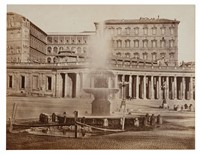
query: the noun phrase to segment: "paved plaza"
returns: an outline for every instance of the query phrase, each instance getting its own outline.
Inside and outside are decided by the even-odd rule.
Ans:
[[[75,139],[58,137],[40,136],[32,135],[25,133],[11,134],[7,132],[7,149],[195,149],[195,113],[187,111],[178,112],[173,110],[161,109],[159,107],[161,103],[153,101],[150,103],[144,100],[127,100],[127,109],[131,110],[133,116],[144,115],[147,113],[156,115],[160,113],[164,120],[164,124],[162,126],[151,131],[140,131],[136,132],[132,131],[118,133],[92,137],[80,139]],[[7,117],[11,117],[13,103],[17,103],[17,109],[15,118],[17,122],[24,121],[24,119],[38,119],[40,112],[50,113],[54,112],[61,113],[66,112],[71,116],[74,110],[78,110],[81,116],[86,115],[86,110],[88,115],[90,114],[91,104],[92,99],[71,99],[44,98],[40,97],[36,98],[18,97],[7,97]],[[121,115],[117,111],[120,105],[120,100],[111,100],[112,104],[112,115]]]

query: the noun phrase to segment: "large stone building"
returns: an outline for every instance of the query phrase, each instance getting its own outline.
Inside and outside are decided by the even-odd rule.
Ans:
[[[122,98],[124,93],[126,98],[156,100],[160,100],[164,98],[171,100],[188,100],[193,102],[195,98],[195,70],[193,62],[182,62],[180,66],[178,62],[178,29],[179,21],[166,19],[154,19],[144,18],[129,20],[107,20],[102,23],[94,23],[96,27],[96,31],[67,34],[47,34],[30,21],[24,17],[15,13],[7,13],[7,95],[45,96],[75,98],[87,97],[88,95],[82,89],[88,87],[93,87],[93,80],[89,77],[91,57],[89,41],[92,37],[99,34],[102,30],[111,37],[111,48],[108,53],[109,57],[107,64],[108,68],[113,71],[115,77],[109,81],[109,87],[117,87],[121,90],[113,97],[118,98]]]

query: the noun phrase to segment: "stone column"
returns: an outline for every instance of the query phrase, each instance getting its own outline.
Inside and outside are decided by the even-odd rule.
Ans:
[[[64,97],[67,97],[68,95],[68,80],[69,76],[68,78],[68,73],[65,74],[65,80],[64,78],[65,82],[64,88],[65,86],[64,90],[65,89],[64,93],[65,91]]]
[[[56,84],[55,86],[56,80],[56,74],[54,72],[52,75],[52,87],[53,97],[56,97]],[[43,86],[45,82],[44,80],[45,76],[43,76]]]
[[[115,80],[114,87],[120,89],[119,87],[118,80],[118,74],[115,74]],[[116,93],[115,93],[114,97],[115,96],[116,99],[117,97],[120,98],[120,90]]]
[[[90,77],[90,87],[93,88],[94,88],[94,77]]]
[[[118,74],[115,74],[115,88],[118,88],[119,87],[118,82]]]
[[[121,88],[121,98],[125,97],[125,93],[123,85]],[[122,85],[124,83],[125,79],[125,75],[122,75]]]
[[[156,98],[159,99],[159,88],[160,90],[159,85],[159,77],[157,75],[156,80]]]
[[[90,86],[87,86],[87,81],[90,79],[86,79],[86,73],[83,72],[82,75],[82,89],[87,88]]]
[[[178,77],[174,76],[174,99],[177,99],[177,78]]]
[[[143,82],[143,90],[144,88],[143,94],[144,92],[143,96],[144,94],[143,99],[146,99],[146,75],[144,75]]]
[[[60,85],[59,87],[60,83],[60,74],[58,73],[56,73],[55,84],[56,97],[60,97]]]
[[[139,77],[140,76],[136,75],[136,99],[140,98],[139,97]]]
[[[157,87],[159,87],[158,91],[159,97],[159,99],[162,99],[162,95],[161,86],[161,76],[158,77],[159,82],[158,80],[159,84],[159,86]]]
[[[108,77],[108,88],[111,88],[112,86],[112,81],[111,77]]]
[[[171,77],[171,82],[172,88],[171,89],[172,99],[174,99],[174,77]]]
[[[179,88],[180,88],[178,92],[179,94],[179,99],[181,99],[182,101],[183,95],[183,82],[181,77],[179,77]],[[177,83],[178,83],[178,82],[177,81]]]
[[[80,74],[78,73],[76,73],[76,97],[80,97]]]
[[[165,91],[166,94],[165,95],[167,100],[169,97],[169,77],[167,75],[166,80],[166,90],[165,88],[166,92]]]
[[[112,88],[112,78],[110,77],[108,77],[108,88]],[[113,95],[115,94],[111,93],[108,95],[112,98],[115,96]]]
[[[32,82],[32,74],[33,73],[29,72],[29,91],[31,95],[33,83]],[[13,77],[13,81],[14,81],[14,75]],[[40,89],[39,83],[38,86]],[[39,77],[38,76],[38,78],[39,78]],[[13,82],[13,83],[14,83],[15,82]]]
[[[133,90],[132,85],[132,75],[129,75],[129,97],[133,98],[132,97],[132,88]]]
[[[154,99],[154,78],[155,77],[151,76],[151,99]]]
[[[190,77],[190,100],[193,100],[193,77]]]
[[[185,91],[186,87],[185,82],[185,77],[182,77],[182,100],[185,100],[185,94],[186,96]]]

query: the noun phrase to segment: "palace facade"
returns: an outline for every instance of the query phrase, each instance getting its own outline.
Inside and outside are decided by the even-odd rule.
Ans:
[[[112,97],[119,98],[131,98],[136,99],[159,100],[165,98],[169,100],[184,100],[195,101],[195,67],[194,62],[186,62],[178,63],[178,26],[180,22],[176,20],[162,19],[158,18],[144,18],[129,20],[107,20],[103,22],[103,31],[111,37],[111,48],[109,54],[109,60],[107,63],[108,68],[114,73],[115,77],[109,80],[109,87],[117,87],[120,91]],[[95,23],[96,31],[83,32],[70,34],[46,33],[26,18],[18,14],[9,12],[7,15],[7,95],[28,96],[47,96],[73,98],[83,98],[89,96],[82,89],[94,86],[93,80],[88,75],[90,71],[91,54],[89,50],[89,41],[92,36],[98,35],[102,30],[101,23]]]

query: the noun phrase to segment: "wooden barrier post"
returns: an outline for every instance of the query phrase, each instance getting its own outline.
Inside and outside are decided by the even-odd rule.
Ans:
[[[78,128],[76,123],[78,116],[78,111],[74,111],[74,115],[75,129],[75,138],[79,137],[78,136]]]

